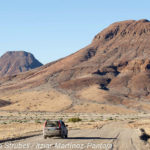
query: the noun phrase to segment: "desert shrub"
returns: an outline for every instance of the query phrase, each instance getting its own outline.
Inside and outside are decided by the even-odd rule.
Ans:
[[[37,120],[36,118],[35,123],[41,123],[41,122],[38,118]]]
[[[95,120],[91,119],[90,122],[95,122]]]
[[[23,121],[21,120],[16,120],[16,122],[23,123]]]
[[[108,120],[113,120],[113,118],[111,117],[109,117]]]
[[[70,118],[69,117],[68,122],[79,122],[83,120],[78,117],[73,117],[75,118]]]
[[[63,118],[59,118],[59,120],[63,120]]]

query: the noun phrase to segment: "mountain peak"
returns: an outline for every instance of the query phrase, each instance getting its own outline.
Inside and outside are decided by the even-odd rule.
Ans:
[[[3,55],[0,57],[0,76],[3,77],[1,76],[16,74],[20,72],[28,71],[28,70],[36,68],[42,66],[42,64],[36,59],[35,58],[32,54],[24,51],[9,51],[7,52]]]
[[[136,22],[141,22],[145,23],[146,22],[150,22],[149,20],[145,19],[141,19]]]
[[[118,22],[116,22],[112,24],[101,32],[96,35],[93,40],[93,42],[97,42],[97,41],[101,42],[105,42],[110,40],[117,36],[120,38],[122,37],[122,38],[126,37],[141,36],[143,34],[149,34],[150,32],[150,21],[146,19],[143,19],[139,20],[136,21],[134,20],[129,20]]]

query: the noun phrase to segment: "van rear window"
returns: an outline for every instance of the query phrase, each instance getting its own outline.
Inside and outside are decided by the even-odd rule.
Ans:
[[[46,126],[47,127],[59,127],[59,122],[57,121],[47,121]]]

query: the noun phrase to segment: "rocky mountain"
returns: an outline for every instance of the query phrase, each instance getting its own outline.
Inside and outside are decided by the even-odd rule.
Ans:
[[[22,90],[22,95],[25,89],[29,89],[34,93],[45,93],[47,98],[41,102],[36,96],[36,99],[41,106],[33,105],[35,98],[31,100],[33,103],[27,104],[20,110],[28,110],[27,107],[31,110],[37,110],[75,112],[100,112],[104,113],[109,112],[127,112],[150,111],[150,35],[150,22],[145,19],[137,21],[133,20],[118,22],[114,23],[96,35],[90,44],[84,48],[71,55],[54,62],[45,65],[37,69],[15,76],[4,78],[0,81],[1,85],[0,88],[0,92],[11,91],[13,88]],[[15,101],[14,97],[10,94],[9,98],[12,99],[13,105],[4,107],[4,109],[19,109],[22,107],[17,107],[17,103],[21,103]],[[63,95],[67,96],[66,101],[62,100],[58,101],[58,96]],[[51,104],[52,103],[55,105],[47,107],[43,105]],[[15,91],[19,100],[20,94]],[[0,99],[7,100],[5,96],[0,98]],[[61,107],[59,109],[57,101]],[[54,94],[50,93],[54,90]]]
[[[9,75],[17,74],[18,73],[27,71],[41,66],[43,65],[36,59],[35,58],[32,54],[24,51],[9,51],[4,54],[4,55],[0,57],[0,77],[4,76]]]

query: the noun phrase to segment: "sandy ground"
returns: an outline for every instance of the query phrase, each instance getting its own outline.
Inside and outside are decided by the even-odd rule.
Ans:
[[[46,84],[46,85],[28,90],[29,89],[23,90],[19,90],[5,91],[4,93],[0,93],[0,99],[3,100],[10,102],[11,104],[0,108],[0,110],[11,111],[40,111],[57,112],[82,113],[80,112],[89,113],[111,113],[128,114],[132,113],[133,114],[139,112],[139,110],[134,109],[131,107],[132,108],[131,109],[125,105],[120,105],[119,103],[115,104],[110,103],[106,101],[105,97],[109,94],[105,91],[100,89],[97,85],[91,86],[84,88],[80,91],[76,92],[69,92],[58,89],[52,88],[50,84]],[[146,105],[144,106],[141,102],[140,106],[145,108],[149,111],[149,105],[144,104]],[[128,106],[132,100],[126,102],[128,103]],[[136,106],[135,105],[135,104],[131,103],[131,106]]]
[[[11,92],[3,95],[1,94],[0,98],[6,100],[8,100],[13,104],[0,108],[2,110],[9,110],[26,111],[45,111],[56,112],[60,111],[65,108],[71,104],[71,101],[69,97],[68,96],[58,92],[56,90],[52,89],[48,90],[40,91],[33,91],[35,90],[30,91],[26,91],[14,92],[15,93]]]
[[[42,130],[42,126],[41,124],[31,123],[12,123],[8,124],[4,124],[0,125],[0,140],[6,139],[10,138],[9,139],[13,138],[20,137],[33,134],[37,131],[38,131]]]

